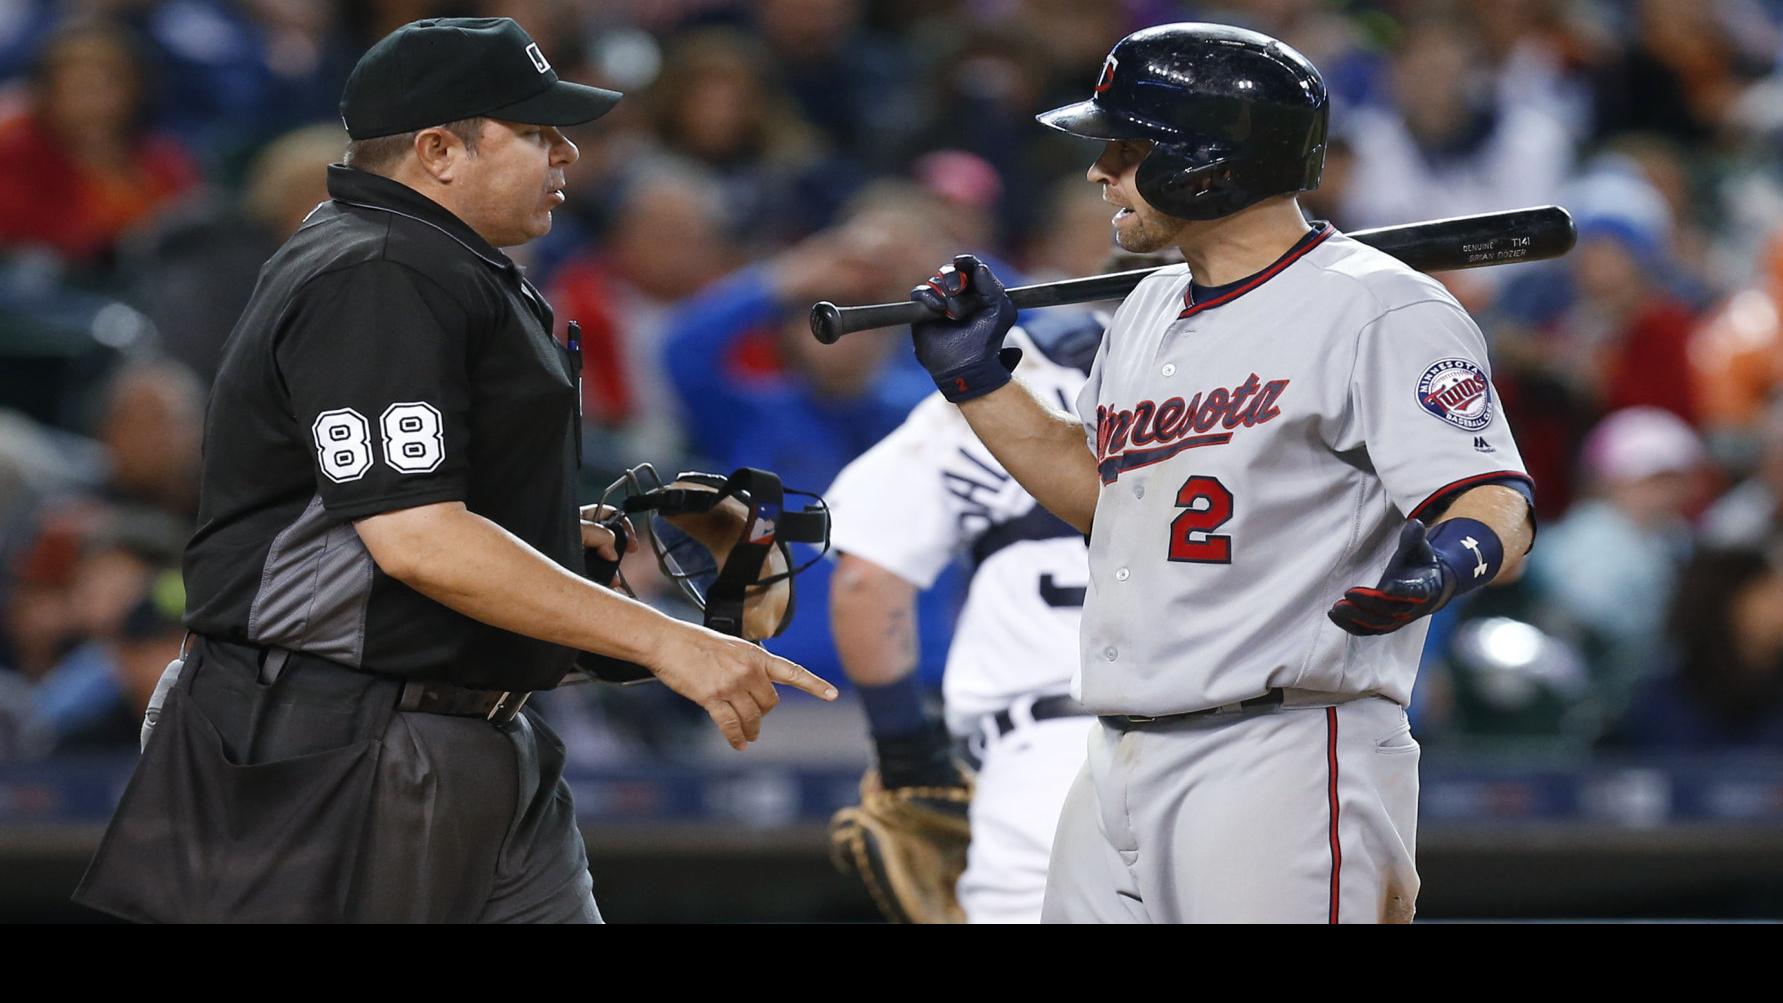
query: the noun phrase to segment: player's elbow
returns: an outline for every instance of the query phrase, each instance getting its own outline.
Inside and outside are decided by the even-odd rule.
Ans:
[[[881,609],[906,605],[914,601],[915,585],[895,573],[867,559],[843,552],[838,558],[830,589],[832,622],[838,625],[845,624],[849,616],[862,609]]]

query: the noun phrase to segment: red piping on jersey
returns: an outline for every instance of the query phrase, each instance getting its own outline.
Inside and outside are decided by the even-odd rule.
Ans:
[[[1407,519],[1418,519],[1434,503],[1451,494],[1467,487],[1487,481],[1510,479],[1522,480],[1534,487],[1534,481],[1528,474],[1513,470],[1503,470],[1483,474],[1475,475],[1452,482],[1438,489],[1412,510]]]
[[[1276,275],[1310,251],[1337,231],[1327,223],[1316,236],[1303,246],[1284,257],[1237,288],[1205,301],[1189,303],[1187,298],[1192,292],[1193,285],[1184,293],[1186,308],[1179,313],[1178,320],[1183,319],[1203,310],[1222,305],[1256,288]]]
[[[1328,734],[1327,749],[1329,817],[1329,837],[1331,860],[1331,871],[1328,916],[1328,924],[1337,924],[1339,920],[1341,849],[1339,831],[1338,768],[1337,751],[1337,707],[1327,707]]]

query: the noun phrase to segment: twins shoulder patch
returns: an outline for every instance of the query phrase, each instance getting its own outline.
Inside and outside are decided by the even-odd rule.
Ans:
[[[1418,403],[1427,412],[1458,428],[1468,431],[1480,431],[1491,423],[1493,415],[1490,383],[1483,369],[1469,360],[1457,358],[1439,360],[1429,367],[1418,381],[1416,392]]]

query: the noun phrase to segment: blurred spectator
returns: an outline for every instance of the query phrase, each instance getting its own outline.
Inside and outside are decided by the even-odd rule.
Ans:
[[[108,499],[166,512],[190,528],[197,511],[198,470],[202,440],[204,389],[187,370],[173,362],[133,363],[118,371],[108,389],[98,432],[107,465],[101,488]]]
[[[648,94],[658,141],[664,148],[702,163],[716,175],[717,187],[736,232],[773,247],[782,237],[803,235],[821,226],[859,180],[854,171],[822,151],[819,137],[799,115],[795,102],[775,83],[764,48],[749,36],[729,29],[711,28],[688,33],[670,44],[658,82]]]
[[[155,121],[190,145],[212,172],[233,178],[246,156],[274,136],[306,123],[338,120],[338,96],[358,54],[338,29],[339,12],[366,4],[282,0],[125,0],[127,22],[147,41],[158,80]],[[120,0],[101,0],[117,7]]]
[[[1455,20],[1432,18],[1410,24],[1395,49],[1390,70],[1391,107],[1363,107],[1334,122],[1356,154],[1355,172],[1346,194],[1343,216],[1352,227],[1368,227],[1527,206],[1554,201],[1572,159],[1571,142],[1560,123],[1537,106],[1507,104],[1493,88],[1466,26]]]
[[[40,503],[54,495],[70,494],[97,481],[101,462],[97,446],[76,436],[57,434],[15,411],[0,409],[0,559],[4,558],[11,532]]]
[[[860,0],[758,0],[753,5],[755,25],[772,56],[781,81],[807,121],[828,136],[843,150],[870,165],[890,167],[892,155],[918,115],[910,98],[910,62],[905,53],[862,28]]]
[[[1702,550],[1682,574],[1669,622],[1675,657],[1671,670],[1642,686],[1619,730],[1619,744],[1641,749],[1673,753],[1741,750],[1772,755],[1783,746],[1783,573],[1765,552],[1753,549]]]
[[[178,569],[167,568],[157,573],[141,592],[112,635],[100,643],[100,655],[109,672],[109,689],[78,719],[64,726],[55,737],[52,753],[121,751],[132,752],[138,750],[143,717],[160,676],[179,652],[187,629],[183,626],[184,590]]]
[[[337,124],[320,124],[289,133],[266,147],[255,159],[238,198],[213,198],[172,213],[151,228],[134,235],[124,245],[120,268],[130,284],[130,297],[160,331],[162,349],[209,384],[219,363],[222,346],[249,298],[262,265],[320,202],[327,200],[326,167],[340,159],[347,137]]]
[[[1703,223],[1706,214],[1686,151],[1673,141],[1655,134],[1630,133],[1614,138],[1605,145],[1604,154],[1591,166],[1600,171],[1608,163],[1639,178],[1664,200],[1669,226],[1665,238],[1664,270],[1648,277],[1694,311],[1706,308],[1714,298],[1713,273],[1718,266],[1714,237]]]
[[[994,168],[982,158],[967,152],[955,150],[939,150],[920,157],[912,164],[910,172],[913,179],[945,205],[943,236],[948,243],[959,248],[972,248],[987,252],[999,246],[999,223],[996,213],[1003,191],[1002,183]]]
[[[1753,465],[1761,448],[1760,438],[1766,429],[1764,418],[1768,403],[1783,389],[1783,326],[1779,320],[1783,307],[1783,230],[1769,239],[1754,279],[1725,298],[1691,335],[1690,354],[1695,397],[1701,404],[1702,426],[1718,457],[1741,471]]]
[[[0,249],[34,246],[48,247],[72,265],[100,265],[123,230],[142,222],[198,182],[195,168],[187,154],[171,139],[149,132],[144,125],[144,63],[136,42],[122,27],[103,21],[64,29],[48,41],[31,73],[24,110],[0,123]]]
[[[824,347],[811,336],[805,315],[817,298],[849,303],[897,300],[955,250],[939,240],[946,208],[938,199],[910,183],[880,182],[859,195],[838,227],[818,233],[776,257],[732,275],[683,304],[667,323],[666,366],[681,399],[692,450],[722,471],[753,465],[777,472],[788,487],[817,492],[830,483],[843,466],[901,423],[911,407],[934,390],[932,381],[912,364],[905,339],[890,331],[858,335]],[[830,678],[841,678],[826,616],[800,616],[783,636],[767,643],[772,650]],[[944,659],[957,580],[921,605],[924,664],[938,670]],[[821,562],[799,577],[800,607],[827,609],[828,562]]]
[[[934,37],[935,59],[921,81],[919,105],[927,113],[910,140],[907,158],[913,161],[928,151],[946,149],[968,152],[990,164],[1004,186],[1000,223],[1003,233],[1019,234],[1048,221],[1034,218],[1049,187],[1062,173],[1083,173],[1091,160],[1081,142],[1037,126],[1032,116],[1047,107],[1046,68],[1035,41],[1017,27],[961,23]],[[1074,68],[1074,81],[1059,103],[1084,99],[1107,47],[1101,53]]]
[[[81,641],[81,626],[73,594],[83,549],[101,513],[92,505],[78,505],[47,512],[17,535],[27,539],[14,550],[8,548],[9,563],[0,587],[0,669],[35,684]]]
[[[1723,138],[1723,130],[1746,87],[1770,70],[1779,41],[1777,31],[1757,5],[1730,0],[1636,0],[1632,44],[1601,67],[1596,88],[1596,123],[1599,137],[1626,131],[1658,132],[1686,145]]]
[[[585,423],[606,434],[608,441],[586,443],[587,452],[599,462],[667,462],[679,454],[679,405],[664,369],[664,320],[674,304],[702,288],[739,263],[724,225],[722,196],[707,173],[694,165],[660,157],[641,163],[617,196],[614,219],[602,245],[564,263],[546,294],[553,306],[561,336],[572,319],[580,325],[585,363],[583,382]]]
[[[128,619],[153,586],[158,574],[177,565],[187,534],[186,528],[165,514],[143,509],[119,509],[106,515],[101,526],[87,540],[65,595],[76,645],[37,678],[33,696],[35,719],[54,741],[89,728],[114,712],[124,687],[115,664],[116,650],[109,646],[122,639]]]
[[[1565,0],[1495,0],[1491,3],[1461,5],[1474,32],[1472,38],[1494,73],[1494,83],[1501,105],[1538,107],[1575,137],[1587,134],[1591,126],[1593,93],[1589,76],[1596,56],[1614,40]]]
[[[1102,199],[1102,189],[1079,176],[1068,176],[1057,182],[1049,192],[1041,229],[1037,230],[1025,256],[1025,262],[1031,281],[1043,282],[1098,274],[1114,249],[1112,219],[1115,208]]]
[[[1688,307],[1653,277],[1669,273],[1670,213],[1651,186],[1631,175],[1604,173],[1587,180],[1587,185],[1604,189],[1601,193],[1581,194],[1577,200],[1579,243],[1568,259],[1577,297],[1562,323],[1575,350],[1584,353],[1586,390],[1605,412],[1636,406],[1661,407],[1690,422],[1698,417],[1689,376],[1688,345],[1693,319]]]
[[[1574,443],[1596,416],[1629,407],[1660,407],[1689,422],[1698,417],[1689,361],[1691,311],[1653,277],[1668,274],[1669,212],[1662,197],[1631,170],[1608,166],[1574,187],[1572,200],[1580,241],[1559,267],[1526,272],[1512,281],[1504,293],[1504,322],[1495,325],[1495,377],[1518,435],[1519,448],[1542,491],[1538,501],[1544,515],[1557,514],[1573,495]]]
[[[1703,542],[1716,547],[1761,549],[1783,540],[1783,396],[1773,401],[1763,419],[1755,428],[1761,452],[1755,473],[1724,493],[1704,514],[1702,521]]]
[[[1699,500],[1704,452],[1695,432],[1674,414],[1657,408],[1643,407],[1616,411],[1597,426],[1586,439],[1582,460],[1594,492],[1557,524],[1544,530],[1528,564],[1530,584],[1545,615],[1584,630],[1592,646],[1602,651],[1600,687],[1610,694],[1604,702],[1613,710],[1620,707],[1630,685],[1648,673],[1662,647],[1666,611],[1679,570],[1691,551],[1691,532],[1685,516]]]

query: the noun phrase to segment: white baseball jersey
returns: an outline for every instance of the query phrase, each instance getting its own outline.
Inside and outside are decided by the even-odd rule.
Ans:
[[[1377,693],[1407,704],[1429,624],[1428,618],[1379,637],[1352,637],[1325,616],[1347,587],[1377,582],[1406,518],[1428,516],[1437,503],[1472,484],[1527,476],[1490,382],[1486,344],[1478,327],[1438,282],[1326,226],[1313,230],[1269,269],[1190,305],[1187,266],[1172,266],[1145,280],[1117,310],[1077,404],[1103,480],[1090,543],[1090,579],[1081,635],[1082,671],[1073,689],[1093,712],[1162,715],[1232,704],[1280,687],[1348,694]]]
[[[962,553],[973,558],[974,570],[948,655],[942,684],[949,725],[958,734],[968,733],[982,715],[1003,710],[1016,698],[1031,693],[1065,693],[1078,666],[1079,622],[1088,573],[1083,536],[1037,504],[982,445],[956,407],[936,393],[919,404],[900,427],[846,467],[824,496],[832,512],[832,550],[863,557],[924,589]],[[1022,329],[1015,328],[1007,343],[1024,349],[1017,373],[1037,395],[1067,413],[1086,377],[1082,369],[1048,358]]]

